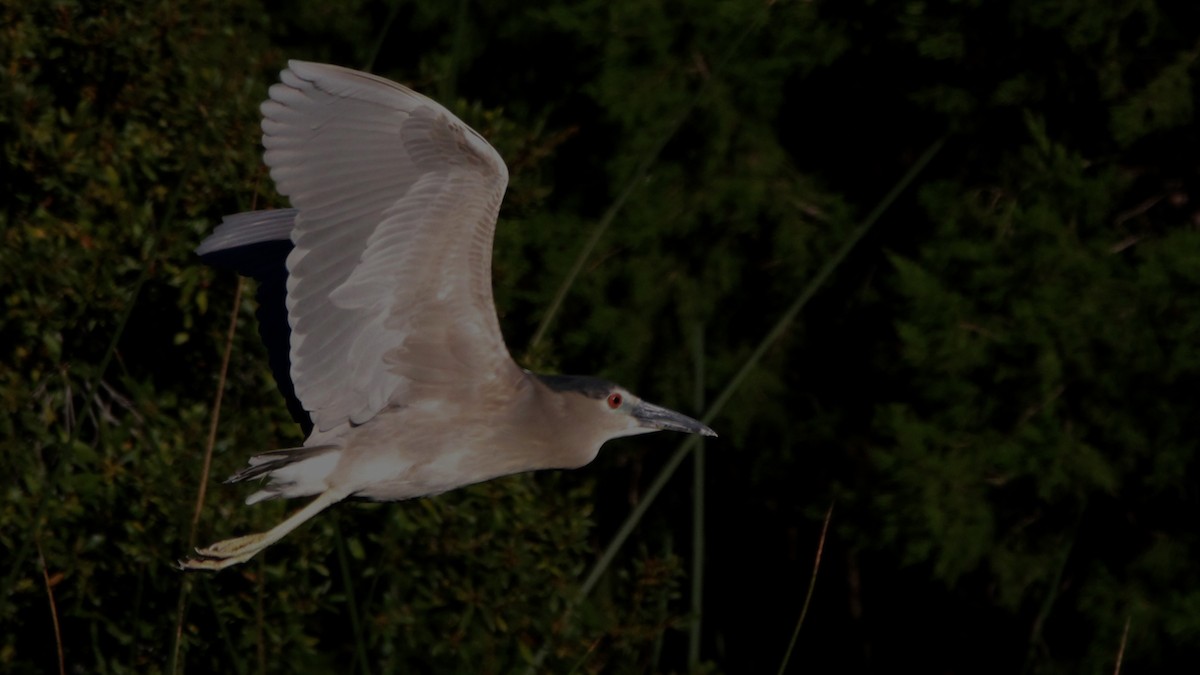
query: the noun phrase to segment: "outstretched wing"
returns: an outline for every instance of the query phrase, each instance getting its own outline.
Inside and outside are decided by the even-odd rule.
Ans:
[[[431,387],[476,387],[520,374],[505,347],[494,308],[491,287],[491,249],[496,218],[509,175],[502,159],[484,139],[436,102],[383,78],[334,66],[292,61],[262,106],[264,157],[279,192],[288,196],[297,214],[291,237],[295,247],[288,257],[287,310],[291,327],[291,374],[297,395],[321,432],[346,423],[363,424],[389,404],[402,405]]]

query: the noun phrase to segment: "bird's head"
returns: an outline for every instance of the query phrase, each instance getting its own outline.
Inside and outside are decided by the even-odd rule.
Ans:
[[[537,377],[561,403],[566,423],[571,424],[565,435],[576,435],[586,439],[585,445],[591,445],[591,456],[606,441],[616,438],[665,430],[710,436],[717,436],[714,431],[701,422],[678,412],[644,401],[620,385],[599,378],[561,375],[538,375]]]

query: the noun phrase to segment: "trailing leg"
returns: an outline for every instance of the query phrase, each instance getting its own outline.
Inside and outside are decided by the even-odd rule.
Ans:
[[[311,502],[278,525],[265,532],[252,534],[221,541],[206,548],[196,548],[198,557],[179,561],[180,568],[186,570],[218,570],[244,562],[282,538],[303,523],[349,495],[345,491],[331,489],[322,493]]]

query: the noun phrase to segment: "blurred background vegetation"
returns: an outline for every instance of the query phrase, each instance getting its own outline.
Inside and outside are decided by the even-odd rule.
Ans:
[[[1164,670],[1200,660],[1200,147],[1195,120],[1200,4],[1172,0],[848,1],[753,0],[343,1],[0,0],[0,129],[4,181],[0,257],[0,671],[58,672],[60,635],[66,672],[475,672],[677,672],[776,672],[801,614],[826,511],[834,508],[814,593],[788,671],[1095,672]],[[605,375],[662,404],[700,414],[829,262],[837,265],[711,422],[722,436],[686,458],[589,594],[576,607],[581,581],[674,455],[680,437],[660,433],[613,443],[585,470],[509,478],[409,504],[341,504],[243,567],[214,575],[182,575],[172,565],[190,546],[271,526],[296,504],[241,505],[247,489],[218,483],[252,453],[301,441],[271,380],[256,333],[252,292],[235,299],[236,279],[202,267],[190,251],[225,213],[282,205],[261,166],[257,106],[289,57],[367,68],[435,97],[492,140],[513,174],[496,239],[495,285],[502,326],[515,357],[531,369]],[[202,468],[231,314],[237,324],[210,476]],[[920,172],[843,261],[835,254],[911,167]],[[587,241],[605,227],[540,340],[534,333]],[[208,496],[193,534],[196,493],[207,479]],[[943,149],[925,166],[917,160],[941,139]]]

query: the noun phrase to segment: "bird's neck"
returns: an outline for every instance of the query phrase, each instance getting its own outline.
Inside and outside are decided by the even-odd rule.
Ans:
[[[563,394],[550,390],[533,373],[527,373],[531,392],[529,418],[538,421],[534,423],[537,448],[545,468],[572,469],[582,467],[595,459],[601,445],[607,440],[607,436],[579,422],[587,417],[578,409],[593,403],[585,396],[574,394]]]

